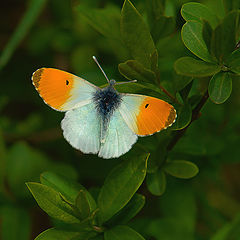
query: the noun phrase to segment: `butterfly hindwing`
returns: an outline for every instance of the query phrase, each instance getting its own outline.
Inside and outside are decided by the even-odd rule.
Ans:
[[[34,72],[32,77],[32,81],[36,89],[45,102],[54,109],[60,111],[67,111],[76,107],[82,106],[90,102],[93,94],[98,88],[94,85],[83,79],[67,72],[60,70],[52,68],[41,68]]]
[[[132,146],[137,140],[137,136],[128,126],[118,110],[116,110],[110,118],[106,134],[103,143],[101,143],[100,149],[98,155],[98,156],[104,158],[116,158],[122,155],[130,150]]]
[[[97,116],[97,112],[95,106],[96,105],[92,102],[84,106],[67,111],[64,118],[61,123],[61,126],[63,130],[63,134],[66,140],[75,148],[85,153],[91,153],[98,154],[100,147],[100,127],[99,120]]]
[[[119,110],[122,116],[131,130],[136,134],[140,136],[150,135],[156,132],[158,132],[172,125],[176,118],[176,112],[173,106],[164,101],[157,98],[142,95],[132,94],[122,94],[122,102]]]

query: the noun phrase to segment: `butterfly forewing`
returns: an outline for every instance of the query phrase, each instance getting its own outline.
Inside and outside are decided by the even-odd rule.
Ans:
[[[78,104],[82,102],[82,106],[90,102],[93,94],[96,91],[97,87],[85,80],[72,74],[68,73],[64,71],[52,68],[41,68],[34,72],[32,77],[32,81],[35,87],[45,102],[50,106],[56,110],[63,111],[67,111],[74,108]]]
[[[152,97],[142,95],[128,94],[124,94],[122,98],[122,103],[119,110],[120,110],[121,114],[131,130],[135,133],[140,136],[150,135],[156,132],[158,132],[172,125],[176,118],[176,112],[173,106],[162,100]]]

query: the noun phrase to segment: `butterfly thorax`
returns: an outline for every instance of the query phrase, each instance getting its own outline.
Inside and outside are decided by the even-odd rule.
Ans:
[[[121,102],[121,95],[116,91],[112,85],[109,85],[108,87],[101,89],[97,90],[94,94],[94,95],[93,99],[96,105],[95,104],[101,123],[101,131],[100,135],[101,143],[104,143],[107,130],[110,119],[113,113],[119,106]]]
[[[110,117],[114,111],[116,109],[119,107],[121,100],[121,96],[111,85],[107,87],[99,90],[95,92],[94,97],[94,101],[96,104],[96,108],[98,112],[104,121],[107,119],[111,118]]]

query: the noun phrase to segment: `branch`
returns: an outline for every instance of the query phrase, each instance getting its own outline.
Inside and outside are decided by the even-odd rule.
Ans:
[[[192,123],[193,121],[197,120],[200,116],[201,115],[200,112],[202,108],[208,99],[209,97],[208,92],[207,90],[198,104],[193,110],[192,113],[192,117],[190,122],[185,128],[178,131],[173,138],[169,143],[167,147],[167,151],[171,151],[177,143],[179,140],[184,134],[188,128]]]

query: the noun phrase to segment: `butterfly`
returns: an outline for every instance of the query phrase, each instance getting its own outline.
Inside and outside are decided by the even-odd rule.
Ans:
[[[32,82],[39,94],[47,105],[58,111],[66,112],[64,118],[61,123],[61,127],[63,131],[64,138],[75,148],[86,154],[91,153],[103,158],[116,158],[124,154],[129,151],[137,140],[138,136],[144,136],[151,135],[164,129],[172,125],[177,117],[176,112],[173,106],[166,102],[157,98],[143,95],[122,93],[117,92],[114,86],[122,82],[116,83],[114,79],[109,80],[95,57],[92,57],[102,71],[108,82],[108,86],[104,88],[100,88],[85,80],[79,77],[64,71],[52,68],[41,68],[34,72],[32,76]],[[129,82],[136,82],[134,80]]]

